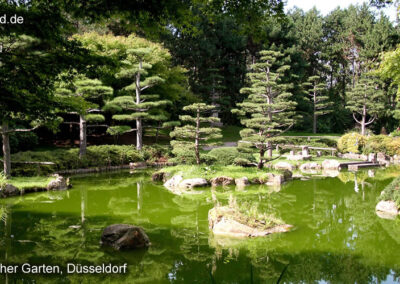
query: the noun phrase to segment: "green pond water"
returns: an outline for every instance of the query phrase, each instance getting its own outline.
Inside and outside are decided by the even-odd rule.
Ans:
[[[203,193],[186,196],[176,196],[167,191],[163,186],[150,181],[150,172],[121,172],[71,177],[73,187],[70,191],[36,193],[20,197],[0,200],[2,219],[0,223],[0,262],[20,265],[24,263],[60,265],[64,274],[0,274],[0,283],[276,283],[284,269],[281,283],[400,283],[400,220],[387,220],[378,218],[374,210],[380,191],[391,181],[392,177],[366,178],[366,173],[359,173],[355,183],[354,173],[343,173],[337,178],[316,178],[306,181],[292,181],[279,188],[252,185],[240,191],[234,187],[217,188],[217,197],[223,205],[232,193],[239,203],[246,201],[258,204],[260,211],[272,214],[295,226],[291,232],[244,240],[216,238],[209,232],[207,216],[209,210],[213,205],[209,187]],[[153,243],[149,249],[130,252],[117,252],[100,246],[99,242],[102,229],[109,224],[126,223],[142,226]],[[68,263],[93,264],[111,263],[118,264],[128,263],[128,272],[121,275],[99,274],[67,274],[64,270]]]

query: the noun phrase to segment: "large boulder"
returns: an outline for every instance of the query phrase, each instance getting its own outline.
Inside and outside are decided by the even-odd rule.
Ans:
[[[146,169],[147,167],[147,163],[145,162],[138,162],[132,163],[133,162],[129,163],[130,170],[131,169]]]
[[[115,224],[107,227],[103,230],[101,238],[101,243],[106,246],[110,246],[117,250],[128,250],[132,249],[145,248],[150,246],[150,241],[147,235],[141,227],[125,224]]]
[[[235,182],[233,178],[225,176],[219,176],[221,177],[216,177],[211,179],[211,184],[213,187],[218,186],[226,186],[235,184]]]
[[[285,170],[278,174],[269,173],[265,174],[267,175],[267,179],[266,184],[272,186],[279,186],[284,183],[284,182],[292,179],[292,172],[288,170]]]
[[[240,187],[243,187],[249,185],[250,183],[247,177],[241,177],[243,178],[239,178],[235,179],[235,184]]]
[[[305,163],[301,165],[300,165],[299,169],[302,171],[316,170],[320,170],[321,169],[321,165],[317,164],[319,163],[313,162],[309,162],[311,163]]]
[[[21,191],[16,187],[11,184],[6,184],[1,188],[0,192],[0,196],[4,198],[20,195],[21,193]]]
[[[340,170],[340,164],[337,160],[331,159],[327,159],[322,162],[322,167],[323,169],[334,170]]]
[[[190,189],[196,187],[203,187],[208,185],[208,183],[206,179],[202,178],[193,178],[191,179],[186,179],[180,182],[179,185],[180,188],[185,188]]]
[[[388,219],[392,219],[396,217],[396,216],[400,214],[399,209],[394,201],[389,201],[381,201],[377,204],[376,208],[376,212],[379,217]]]
[[[178,187],[180,183],[183,179],[182,175],[174,175],[171,179],[167,180],[164,184],[165,187],[169,188],[173,188]]]
[[[275,164],[274,167],[277,170],[287,170],[292,171],[296,169],[295,165],[293,165],[287,162],[279,162]]]
[[[49,182],[47,186],[47,190],[67,190],[69,185],[69,179],[65,179],[65,178],[57,174],[53,175],[54,179]]]

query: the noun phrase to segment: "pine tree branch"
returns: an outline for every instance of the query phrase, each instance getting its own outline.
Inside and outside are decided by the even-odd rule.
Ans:
[[[374,122],[376,118],[376,114],[374,117],[370,118],[370,120],[369,121],[364,124],[367,125],[368,125]]]
[[[5,134],[19,132],[30,132],[38,128],[40,126],[35,126],[35,127],[28,129],[13,129],[6,131],[0,131],[1,134]]]
[[[361,121],[357,120],[356,115],[355,117],[355,113],[353,113],[353,117],[355,121],[359,124],[361,124]]]

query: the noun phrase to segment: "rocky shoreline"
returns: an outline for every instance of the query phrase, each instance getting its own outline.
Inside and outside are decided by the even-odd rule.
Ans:
[[[66,190],[72,187],[72,186],[69,181],[69,178],[64,178],[64,177],[57,174],[53,175],[54,179],[49,182],[46,187],[35,187],[23,188],[21,189],[9,183],[4,184],[0,189],[0,197],[2,198],[6,198],[10,197],[23,195],[29,193],[48,191],[59,191]]]

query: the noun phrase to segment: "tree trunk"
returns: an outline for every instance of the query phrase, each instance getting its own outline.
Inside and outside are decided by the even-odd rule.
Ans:
[[[201,110],[197,109],[196,126],[195,144],[195,150],[196,162],[199,166],[200,162],[199,145],[199,138],[200,120],[200,111]]]
[[[83,115],[80,115],[80,120],[79,124],[80,130],[80,144],[79,157],[81,158],[86,155],[87,141],[87,126],[86,121]]]
[[[136,119],[136,124],[137,132],[136,130],[137,144],[137,150],[141,150],[143,146],[143,131],[142,120],[143,119],[140,118]]]
[[[158,142],[159,130],[161,127],[161,122],[160,124],[159,122],[158,127],[156,127],[156,133],[155,142],[157,145]]]
[[[268,158],[272,158],[273,154],[272,143],[268,141],[267,144],[267,154]]]
[[[317,132],[317,116],[314,112],[313,119],[313,133],[316,134]]]
[[[261,147],[260,150],[259,154],[260,156],[258,166],[257,164],[258,169],[262,169],[264,164],[263,162],[264,158],[264,155],[265,151],[263,147]]]
[[[316,91],[314,90],[313,98],[314,102],[313,107],[314,108],[313,111],[313,133],[316,134],[317,132],[317,122],[316,105]]]
[[[136,142],[137,146],[137,150],[141,150],[143,146],[143,139],[142,141],[143,135],[143,131],[142,120],[143,119],[139,118],[137,119],[136,120],[136,136],[137,140]],[[140,104],[141,102],[141,96],[140,77],[140,72],[138,72],[136,76],[136,104]],[[142,68],[142,60],[140,60],[139,63],[139,70],[143,69]]]
[[[366,122],[365,124],[366,116],[366,107],[364,104],[362,117],[361,124],[361,133],[364,137],[366,130]]]
[[[3,153],[4,173],[4,174],[7,179],[11,177],[11,156],[9,140],[9,133],[6,132],[9,130],[7,122],[3,122],[2,127],[2,133]]]
[[[363,114],[361,124],[361,135],[363,135],[364,137],[366,130],[365,121],[365,117]]]

